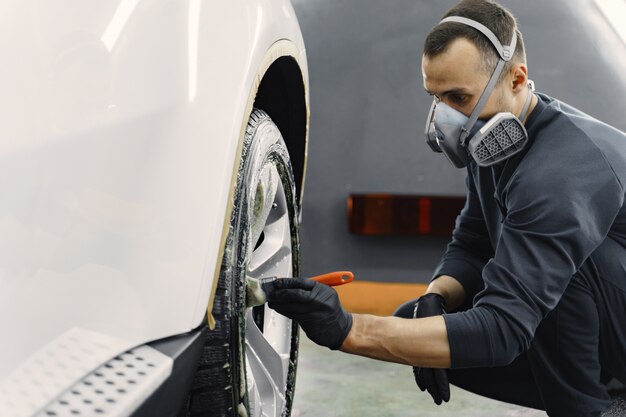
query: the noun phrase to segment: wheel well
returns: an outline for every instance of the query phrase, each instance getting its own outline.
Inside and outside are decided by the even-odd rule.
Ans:
[[[265,74],[259,86],[254,103],[254,107],[264,110],[279,128],[288,149],[294,173],[298,201],[301,202],[301,191],[303,185],[306,151],[307,117],[307,108],[304,84],[301,72],[296,60],[289,56],[283,56],[274,61]]]

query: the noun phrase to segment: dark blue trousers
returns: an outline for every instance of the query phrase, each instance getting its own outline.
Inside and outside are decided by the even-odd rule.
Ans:
[[[450,382],[459,387],[483,396],[518,405],[544,410],[551,416],[561,417],[598,416],[609,407],[611,398],[605,385],[613,378],[626,384],[626,271],[600,271],[590,257],[571,280],[557,307],[544,318],[537,329],[530,348],[506,367],[453,369],[449,371]],[[414,299],[400,306],[393,315],[405,318],[413,318]],[[472,300],[475,294],[469,294],[468,300]],[[611,262],[597,262],[605,266]]]

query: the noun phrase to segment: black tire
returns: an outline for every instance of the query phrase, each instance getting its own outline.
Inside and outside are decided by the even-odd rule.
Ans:
[[[292,266],[294,276],[298,276],[300,270],[298,212],[293,174],[286,147],[278,129],[267,114],[255,108],[250,117],[246,131],[234,200],[230,231],[227,238],[212,312],[216,322],[215,330],[208,330],[203,351],[189,395],[178,413],[178,417],[221,416],[249,416],[245,360],[245,291],[246,255],[249,249],[248,236],[252,206],[251,193],[257,169],[269,158],[275,161],[285,193],[289,212],[292,249]],[[298,326],[293,322],[291,336],[291,354],[285,395],[286,403],[282,416],[286,417],[290,415],[295,384],[298,344]],[[268,135],[268,126],[274,137],[269,139],[260,135]]]

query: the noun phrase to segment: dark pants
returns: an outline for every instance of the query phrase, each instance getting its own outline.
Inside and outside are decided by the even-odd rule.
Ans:
[[[539,326],[529,349],[508,365],[503,367],[454,369],[449,371],[450,382],[459,387],[489,398],[547,411],[549,416],[598,416],[609,407],[610,397],[605,384],[613,377],[626,383],[626,271],[599,271],[591,257],[573,277],[557,307],[546,316]],[[415,299],[399,307],[393,315],[412,319]]]

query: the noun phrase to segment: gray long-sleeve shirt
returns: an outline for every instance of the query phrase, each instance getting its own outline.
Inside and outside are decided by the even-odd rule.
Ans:
[[[498,165],[484,168],[472,163],[468,166],[466,205],[457,219],[453,237],[433,277],[449,275],[460,281],[468,294],[477,294],[470,310],[444,315],[449,337],[453,368],[506,365],[527,349],[542,318],[557,305],[572,276],[589,256],[595,253],[600,261],[619,263],[610,270],[626,271],[626,207],[624,203],[626,180],[626,134],[595,119],[564,103],[538,93],[539,101],[526,123],[530,140],[523,152]],[[611,239],[618,244],[602,245],[605,239]]]

